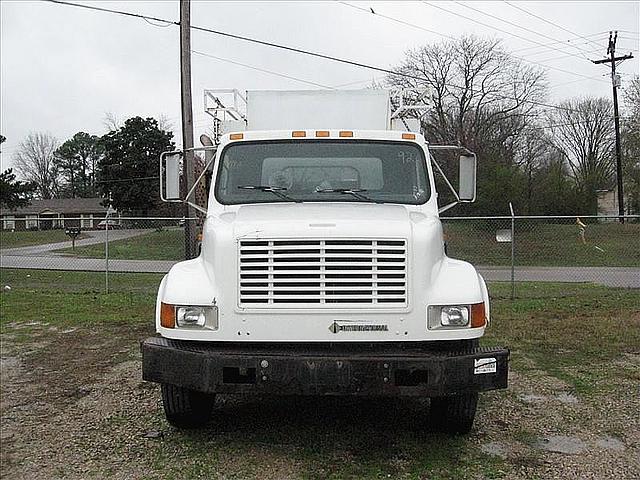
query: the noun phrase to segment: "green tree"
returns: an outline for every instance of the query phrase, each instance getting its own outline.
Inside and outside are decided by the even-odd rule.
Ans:
[[[160,129],[156,120],[152,118],[133,117],[125,121],[123,126],[104,135],[101,140],[104,155],[98,162],[98,184],[102,194],[109,204],[123,213],[145,215],[157,208],[159,204],[158,160],[162,152],[174,149],[173,133]]]
[[[61,188],[64,196],[73,197],[71,198],[95,196],[97,193],[94,181],[94,174],[98,160],[102,157],[103,148],[99,137],[83,132],[78,132],[73,137],[62,144],[57,150],[55,156],[55,164],[59,168],[63,181]]]
[[[37,186],[34,182],[27,182],[17,181],[15,174],[12,173],[12,169],[8,169],[1,173],[0,174],[0,207],[10,210],[28,205]]]

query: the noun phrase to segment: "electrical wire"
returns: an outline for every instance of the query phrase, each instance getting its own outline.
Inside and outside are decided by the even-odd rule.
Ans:
[[[318,87],[325,89],[336,89],[333,87],[314,82],[302,79],[289,75],[264,69],[257,67],[232,60],[223,58],[206,53],[195,50],[191,50],[191,53],[205,57],[240,66],[261,72],[292,80]]]
[[[342,1],[336,3],[338,3],[363,12],[367,14],[372,14],[391,21],[423,31],[430,33],[449,39],[454,40],[455,37],[436,31],[428,29],[418,25],[408,22],[392,17],[376,12],[369,8],[361,7]]]
[[[544,44],[517,34],[513,33],[507,31],[472,18],[447,9],[438,5],[435,5],[424,0],[420,2],[427,6],[435,8],[456,16],[463,18],[478,24],[498,31],[514,37],[522,39],[529,42],[544,46]],[[588,78],[587,76],[576,72],[547,65],[534,61],[525,59],[525,58],[514,55],[514,57],[526,62],[548,68],[554,70],[573,75]]]
[[[463,7],[497,20],[520,29],[534,34],[549,40],[558,41],[557,39],[520,25],[492,14],[463,3],[459,1],[453,2]],[[571,45],[580,51],[579,47]]]
[[[517,5],[513,4],[506,0],[504,0],[504,4],[505,3],[513,8],[523,12],[528,15],[538,19],[544,22],[562,30],[576,37],[580,37],[578,34],[568,29],[545,18],[527,10],[524,8]],[[588,41],[599,48],[602,47],[594,41]]]
[[[424,82],[424,78],[419,76],[405,73],[397,72],[387,68],[367,64],[351,60],[289,46],[257,39],[241,35],[234,34],[200,26],[190,25],[191,30],[201,31],[225,37],[270,47],[336,62],[388,74],[389,75],[402,77]],[[179,22],[172,22],[165,19],[127,12],[80,4],[59,0],[42,0],[52,3],[123,15],[139,18],[146,18],[157,21],[164,22],[169,22],[179,26]],[[523,98],[522,103],[563,110],[572,110],[565,107],[532,100],[524,100]],[[498,96],[498,99],[505,100],[517,100],[515,97]],[[448,87],[453,88],[464,89],[464,87],[448,83]],[[573,73],[575,72],[564,71],[568,73]]]

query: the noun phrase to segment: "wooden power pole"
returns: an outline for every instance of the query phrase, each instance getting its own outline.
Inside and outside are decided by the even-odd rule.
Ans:
[[[619,120],[619,114],[617,94],[617,89],[620,84],[619,76],[616,73],[616,62],[620,62],[629,59],[634,58],[632,54],[616,57],[615,52],[618,31],[610,32],[607,53],[610,57],[605,59],[592,61],[595,64],[603,64],[610,63],[611,67],[611,73],[613,94],[614,112],[616,159],[617,187],[617,191],[619,218],[620,223],[624,223],[624,199],[623,188],[622,165]]]
[[[193,120],[191,86],[191,58],[190,35],[190,0],[180,0],[180,51],[182,130],[184,158],[182,181],[185,195],[194,183],[194,154],[192,149],[194,145],[193,134]],[[196,232],[197,226],[194,220],[186,220],[184,224],[185,240],[185,258],[190,259],[197,256],[196,241]],[[185,216],[189,219],[195,218],[195,210],[189,204],[185,204]]]

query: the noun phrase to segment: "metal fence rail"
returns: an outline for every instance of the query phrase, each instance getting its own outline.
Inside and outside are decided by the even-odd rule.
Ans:
[[[442,222],[448,256],[474,263],[488,281],[511,282],[511,296],[526,294],[525,288],[519,288],[520,282],[554,282],[572,284],[586,283],[615,287],[640,288],[640,216],[625,216],[625,224],[619,223],[618,217],[600,216],[513,216],[486,217],[442,217]],[[7,268],[105,272],[104,283],[89,286],[96,290],[109,289],[109,279],[116,273],[166,273],[175,262],[185,259],[185,224],[190,223],[199,232],[201,219],[170,218],[124,217],[92,220],[91,224],[84,218],[62,218],[54,222],[51,218],[31,218],[28,229],[5,224],[1,225],[0,267]],[[77,227],[81,230],[74,242],[67,231]]]

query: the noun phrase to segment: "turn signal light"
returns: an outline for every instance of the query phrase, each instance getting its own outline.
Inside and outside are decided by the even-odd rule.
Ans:
[[[176,317],[175,306],[170,304],[161,303],[160,314],[160,322],[162,327],[167,328],[175,328],[175,321]]]
[[[234,133],[230,134],[230,140],[242,140],[243,138],[243,133]]]
[[[353,137],[353,132],[351,131],[340,131],[339,133],[339,137]]]
[[[483,303],[471,304],[471,326],[472,328],[485,326],[487,321],[484,302]]]

